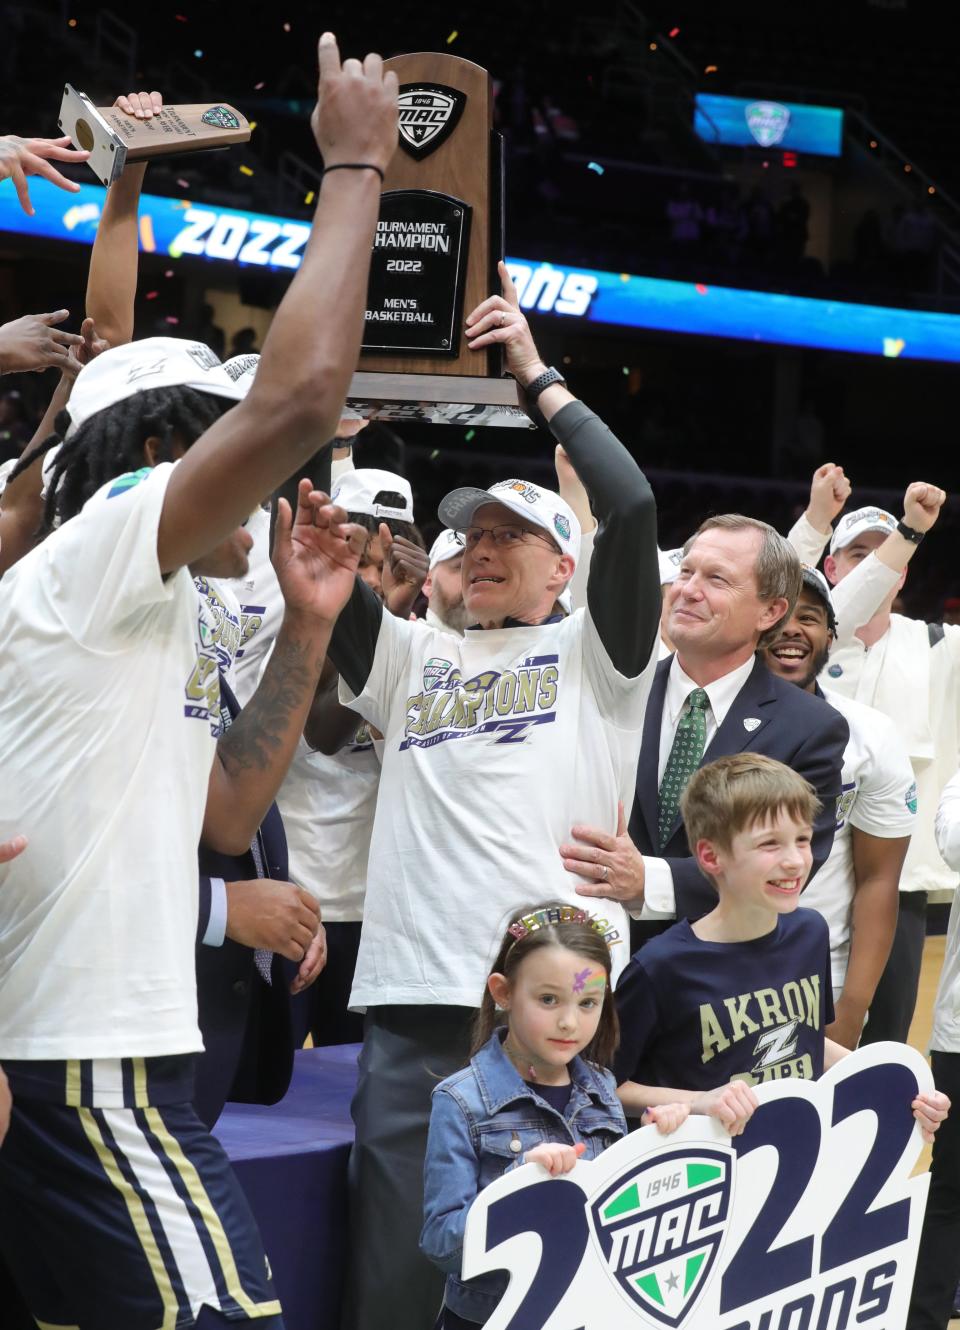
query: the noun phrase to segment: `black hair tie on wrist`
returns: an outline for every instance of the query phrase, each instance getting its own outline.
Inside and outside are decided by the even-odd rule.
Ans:
[[[339,163],[324,169],[322,173],[324,176],[330,172],[341,169],[358,170],[374,170],[380,178],[382,184],[385,180],[384,171],[379,167],[373,164],[363,163]]]

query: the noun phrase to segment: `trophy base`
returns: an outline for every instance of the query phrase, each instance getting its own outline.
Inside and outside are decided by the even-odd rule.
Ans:
[[[355,372],[348,391],[347,406],[365,419],[463,425],[471,427],[487,426],[535,429],[533,422],[518,406],[516,383],[512,378],[493,379],[473,376],[410,374],[362,371]]]

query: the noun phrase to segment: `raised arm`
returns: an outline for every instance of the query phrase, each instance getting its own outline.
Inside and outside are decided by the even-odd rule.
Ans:
[[[50,439],[51,445],[58,441],[55,431],[56,418],[68,402],[75,377],[81,367],[107,348],[107,343],[99,337],[92,319],[86,318],[82,324],[76,345],[72,345],[59,381],[40,424],[21,455],[21,460],[8,482],[0,499],[0,576],[34,547],[42,518],[43,494],[42,468],[46,453],[39,453],[30,464],[20,471],[22,460],[32,453],[38,444]]]
[[[824,463],[813,474],[807,508],[791,529],[787,538],[802,562],[816,568],[832,533],[832,523],[842,510],[851,492],[851,483],[845,475],[842,467],[833,463]]]
[[[627,677],[637,677],[647,665],[657,639],[661,607],[656,531],[656,507],[652,491],[639,466],[605,424],[561,384],[552,384],[542,392],[535,405],[567,455],[589,497],[598,525],[587,587],[589,611],[605,649],[618,672]],[[508,370],[516,377],[521,393],[547,369],[537,350],[505,264],[499,265],[503,294],[484,301],[467,319],[467,335],[469,348],[479,350],[498,343],[504,348]]]
[[[900,584],[900,580],[919,545],[895,531],[832,588],[832,596],[838,624],[837,642],[850,637],[876,614]],[[904,494],[903,525],[924,536],[935,524],[946,498],[943,489],[924,482],[912,482]],[[833,556],[828,556],[824,565],[828,578],[833,576]]]
[[[132,341],[139,252],[138,209],[146,165],[134,163],[127,166],[117,181],[108,189],[91,256],[86,293],[86,313],[95,320],[99,334],[113,347]],[[141,96],[135,93],[119,96],[113,105],[136,119],[150,119],[162,109],[162,95],[156,92]]]
[[[319,43],[320,77],[318,101],[311,124],[327,168],[309,242],[299,269],[276,314],[248,397],[210,428],[175,469],[168,485],[158,533],[160,570],[168,573],[198,558],[224,538],[315,451],[317,439],[333,439],[360,348],[369,265],[379,207],[381,173],[389,163],[397,144],[397,81],[394,72],[384,73],[379,55],[345,62],[342,70],[335,38],[326,32]],[[329,169],[350,163],[365,163],[370,169]]]
[[[202,838],[208,849],[231,855],[244,854],[275,797],[293,757],[317,689],[334,622],[350,594],[367,533],[363,527],[345,524],[345,514],[302,481],[295,521],[286,499],[279,499],[273,560],[287,609],[274,648],[256,692],[220,740],[210,777]]]

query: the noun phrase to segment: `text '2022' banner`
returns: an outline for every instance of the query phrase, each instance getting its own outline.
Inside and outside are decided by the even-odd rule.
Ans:
[[[567,1177],[551,1178],[536,1164],[507,1173],[481,1192],[468,1215],[463,1260],[463,1278],[505,1268],[511,1282],[486,1330],[836,1330],[862,1326],[899,1330],[905,1325],[929,1178],[909,1176],[924,1145],[910,1108],[916,1093],[933,1089],[932,1073],[919,1053],[903,1045],[878,1044],[856,1051],[816,1081],[776,1081],[756,1087],[760,1105],[742,1135],[732,1140],[713,1119],[692,1116],[673,1136],[661,1136],[653,1125],[633,1133],[592,1162],[580,1162]]]

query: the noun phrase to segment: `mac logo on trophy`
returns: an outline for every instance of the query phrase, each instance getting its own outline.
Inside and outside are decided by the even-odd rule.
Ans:
[[[366,418],[530,427],[530,419],[518,408],[515,382],[503,374],[500,348],[475,353],[465,345],[463,316],[500,288],[495,262],[504,254],[502,139],[493,129],[491,79],[486,69],[448,53],[417,53],[390,58],[384,65],[397,73],[399,85],[399,147],[386,173],[370,269],[361,359],[347,398],[351,406]]]
[[[400,86],[398,99],[400,146],[417,160],[423,158],[440,146],[452,133],[460,118],[466,103],[466,95],[455,88],[433,83],[413,83]]]

